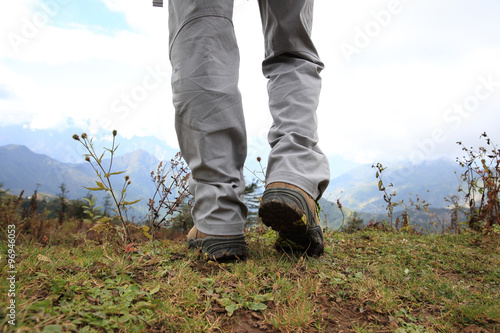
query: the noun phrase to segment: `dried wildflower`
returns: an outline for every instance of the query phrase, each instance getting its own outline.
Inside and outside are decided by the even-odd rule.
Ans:
[[[82,139],[85,139],[83,140],[87,139],[87,134],[86,133],[82,133],[81,135]]]
[[[257,160],[260,164],[261,160],[261,157],[257,157]]]
[[[117,130],[113,130],[112,135],[113,133],[113,137],[116,137],[117,134]]]
[[[80,141],[80,139],[78,135],[76,134],[75,134],[71,137],[75,140]]]
[[[129,175],[127,175],[124,177],[126,182],[127,181],[130,179]]]
[[[91,162],[90,156],[86,156],[85,159],[87,162]]]

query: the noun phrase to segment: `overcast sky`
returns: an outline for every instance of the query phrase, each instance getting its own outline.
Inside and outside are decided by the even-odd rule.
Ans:
[[[480,134],[485,131],[500,143],[500,0],[384,0],[358,0],[348,1],[316,0],[313,37],[326,68],[323,72],[323,88],[318,111],[320,146],[333,162],[342,160],[360,163],[393,160],[416,162],[441,155],[452,157],[460,153],[455,141],[461,140],[469,145],[478,144]],[[176,147],[170,86],[170,65],[168,59],[168,8],[153,8],[150,0],[16,0],[0,2],[0,125],[24,124],[32,128],[60,128],[71,125],[98,135],[114,128],[127,137],[153,135]],[[242,93],[248,130],[249,158],[254,158],[267,150],[266,135],[272,121],[267,109],[266,81],[262,76],[263,42],[256,0],[235,0],[234,22],[241,53],[240,89]]]

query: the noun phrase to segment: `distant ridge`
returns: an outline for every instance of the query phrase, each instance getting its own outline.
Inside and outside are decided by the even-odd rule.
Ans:
[[[27,193],[33,192],[37,188],[42,192],[49,194],[55,194],[59,192],[59,186],[64,182],[73,195],[79,196],[83,191],[79,188],[81,184],[91,181],[90,175],[81,172],[76,169],[42,154],[34,153],[25,146],[12,144],[6,146],[0,147],[0,180],[11,193],[18,194],[23,190]]]
[[[395,165],[383,165],[388,168],[384,171],[384,184],[389,194],[396,191],[397,195],[393,201],[399,201],[403,199],[408,203],[410,198],[416,200],[416,195],[430,203],[432,208],[444,208],[449,205],[444,198],[450,195],[457,194],[460,181],[457,175],[461,174],[462,170],[458,164],[448,159],[443,158],[423,162],[417,165],[406,163]],[[383,198],[383,193],[378,190],[378,180],[375,175],[376,170],[369,165],[364,165],[354,169],[349,172],[331,180],[325,199],[333,201],[338,197],[343,205],[357,211],[368,213],[384,213],[386,205]],[[392,183],[393,187],[388,186]]]
[[[64,127],[57,129],[45,130],[47,129],[31,129],[26,125],[10,125],[6,126],[0,126],[0,146],[15,144],[19,144],[24,145],[34,152],[44,154],[61,162],[68,163],[79,163],[83,162],[84,148],[72,139],[73,134],[81,135],[85,130],[74,126]],[[124,138],[118,130],[118,141],[120,145],[118,152],[120,155],[140,150],[146,150],[161,160],[168,160],[176,154],[178,150],[168,146],[165,142],[157,138],[149,136],[135,136],[131,138]],[[99,141],[99,137],[95,138],[96,148],[100,149],[104,146],[108,147],[110,141]],[[100,136],[110,134],[105,132],[100,134]]]
[[[23,145],[10,144],[5,146],[0,146],[0,183],[13,194],[19,194],[23,189],[27,197],[36,189],[41,193],[56,195],[60,192],[60,184],[65,184],[70,199],[81,199],[89,192],[83,186],[91,187],[95,185],[96,175],[88,162],[74,163],[63,163],[43,154],[35,153]],[[410,198],[416,200],[415,194],[430,204],[432,209],[443,209],[449,205],[444,198],[457,192],[460,181],[455,173],[460,174],[462,169],[451,160],[440,159],[421,163],[416,166],[411,165],[387,166],[384,176],[384,181],[389,193],[397,192],[394,202],[404,199],[407,204]],[[359,211],[366,222],[377,216],[387,216],[386,205],[383,199],[383,193],[378,190],[374,169],[369,165],[364,165],[331,180],[330,185],[320,203],[323,208],[322,217],[337,226],[343,216],[334,203],[339,199],[344,208],[344,214],[348,217],[352,211]],[[139,211],[145,212],[148,199],[152,197],[155,189],[151,179],[151,171],[155,171],[160,161],[142,148],[116,157],[113,166],[113,171],[126,171],[125,174],[116,176],[113,182],[116,189],[121,188],[124,175],[129,175],[132,182],[128,192],[128,200],[142,199],[138,206]],[[105,193],[101,192],[94,192],[101,201]],[[395,187],[387,187],[392,182]]]
[[[24,190],[26,195],[30,195],[36,188],[41,193],[53,195],[60,193],[60,185],[64,183],[68,191],[68,199],[82,199],[89,191],[82,186],[90,187],[94,186],[96,178],[95,172],[88,162],[76,163],[63,163],[42,154],[38,154],[33,152],[25,146],[12,144],[0,147],[0,181],[3,185],[4,189],[8,189],[10,193],[17,194]],[[133,183],[128,192],[129,199],[142,199],[144,208],[147,203],[147,199],[151,196],[154,190],[154,186],[150,178],[151,171],[155,170],[159,163],[157,159],[143,150],[140,150],[115,157],[113,167],[114,171],[126,171],[126,173],[115,177],[113,183],[116,188],[121,188],[124,174],[129,175]],[[104,192],[93,192],[102,198]],[[106,166],[110,161],[104,160]]]

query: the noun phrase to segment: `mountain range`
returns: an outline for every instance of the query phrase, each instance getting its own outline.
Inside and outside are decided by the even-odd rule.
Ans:
[[[85,187],[96,187],[95,181],[97,180],[96,174],[89,162],[76,163],[64,163],[42,154],[34,153],[24,145],[8,145],[0,147],[0,182],[11,194],[19,194],[22,190],[28,196],[36,190],[40,193],[55,195],[61,193],[61,185],[64,184],[69,199],[80,199],[86,196],[89,192]],[[142,149],[137,151],[118,156],[113,159],[113,171],[126,171],[120,175],[112,176],[112,184],[114,188],[119,190],[123,186],[125,174],[129,176],[132,183],[127,191],[127,201],[142,199],[138,206],[138,212],[146,212],[147,200],[156,189],[151,179],[151,171],[156,170],[160,161]],[[105,192],[93,192],[102,201]],[[109,165],[109,159],[103,159],[103,165]]]
[[[84,130],[75,126],[68,126],[50,130],[44,129],[32,129],[27,125],[9,125],[0,127],[0,146],[12,144],[24,145],[34,152],[46,155],[61,162],[68,163],[79,163],[83,161],[84,148],[72,139],[73,134],[80,135]],[[124,137],[118,132],[117,138],[120,145],[119,154],[131,153],[139,150],[143,150],[156,157],[161,160],[173,157],[178,150],[167,145],[164,141],[152,136],[134,136],[130,138]],[[106,135],[110,136],[111,132],[107,133],[106,132],[93,135],[93,137],[97,147],[108,146],[110,142],[106,140]]]
[[[418,164],[405,163],[383,166],[388,168],[382,172],[382,180],[388,194],[396,194],[391,201],[395,202],[403,200],[409,204],[410,199],[415,202],[424,200],[435,208],[444,208],[450,206],[445,198],[457,193],[461,183],[459,177],[463,171],[458,163],[442,158],[433,160],[424,161]],[[378,183],[380,179],[376,177],[377,169],[369,165],[362,165],[342,175],[331,180],[330,184],[326,191],[327,195],[338,197],[343,205],[360,212],[377,213],[385,211],[386,204],[384,200],[384,193],[379,190]]]
[[[68,191],[68,199],[82,199],[89,191],[82,186],[94,187],[96,178],[95,172],[88,162],[74,163],[61,162],[46,155],[33,152],[24,145],[12,144],[0,147],[0,183],[13,194],[17,194],[24,190],[27,196],[36,189],[41,193],[55,195],[61,192],[60,186],[64,183]],[[418,194],[419,201],[425,200],[434,209],[442,209],[448,206],[445,197],[456,194],[460,184],[457,174],[462,173],[457,164],[450,160],[441,159],[430,161],[425,161],[418,165],[406,164],[388,167],[382,175],[388,193],[397,193],[392,202],[404,200],[408,204],[410,199],[416,202]],[[354,211],[359,212],[361,218],[368,220],[387,216],[383,193],[379,191],[378,180],[375,176],[376,170],[369,165],[362,165],[332,180],[320,203],[323,207],[322,218],[328,221],[330,226],[339,225],[342,220],[342,214],[336,204],[337,198],[344,208],[344,215],[349,216]],[[138,206],[138,211],[145,214],[147,202],[154,192],[155,188],[151,180],[151,172],[156,169],[160,161],[154,156],[144,150],[140,149],[115,157],[113,164],[113,171],[126,171],[121,175],[116,176],[112,186],[119,189],[123,185],[123,175],[129,175],[132,183],[127,192],[129,201],[142,199]],[[102,200],[104,193],[98,192],[98,198]],[[108,164],[109,160],[103,160],[104,165]]]

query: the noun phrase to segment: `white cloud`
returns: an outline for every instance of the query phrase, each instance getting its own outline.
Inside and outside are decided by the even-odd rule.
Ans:
[[[11,45],[4,45],[4,56],[16,59],[18,61],[51,65],[59,65],[69,63],[78,63],[96,59],[105,60],[121,63],[125,63],[131,66],[142,66],[145,62],[162,58],[168,61],[168,50],[166,43],[162,43],[150,36],[124,31],[119,32],[114,35],[98,34],[82,26],[76,26],[71,29],[48,26],[39,32],[36,39],[25,39],[15,47]]]
[[[54,14],[42,24],[33,17],[41,12],[40,5],[32,1],[20,1],[7,10],[0,9],[1,19],[10,18],[1,29],[6,30],[4,35],[18,36],[19,44],[12,45],[12,38],[1,39],[0,59],[7,59],[21,69],[23,64],[29,64],[28,74],[17,73],[0,63],[0,81],[16,98],[0,101],[2,123],[29,122],[32,128],[51,128],[64,125],[68,116],[78,123],[90,123],[125,128],[121,133],[127,136],[153,134],[168,140],[172,146],[176,146],[175,135],[170,134],[173,129],[171,122],[166,122],[163,129],[150,125],[167,116],[173,118],[171,107],[169,83],[168,40],[166,12],[136,1],[121,2],[111,7],[115,10],[122,10],[133,26],[141,15],[143,22],[149,22],[144,30],[136,26],[138,32],[120,31],[113,34],[102,33],[97,29],[75,24],[62,26],[57,25],[58,16]],[[156,91],[147,91],[148,99],[136,104],[125,113],[115,112],[124,95],[129,95],[142,86],[146,76],[155,71],[161,71],[161,84],[154,85]],[[66,74],[53,74],[60,72],[62,67],[68,70]],[[123,68],[128,74],[118,73]],[[150,82],[149,87],[156,82]]]
[[[144,0],[140,1],[134,0],[101,0],[109,9],[122,13],[125,17],[128,23],[132,28],[137,30],[144,34],[161,38],[163,38],[157,42],[164,42],[168,45],[168,8],[168,1],[164,0],[164,8],[152,7],[152,0]]]
[[[378,159],[408,159],[412,153],[423,151],[436,129],[443,131],[447,139],[442,142],[436,142],[428,157],[451,153],[456,140],[476,139],[483,130],[496,136],[496,124],[500,123],[500,86],[465,118],[443,118],[447,110],[474,93],[480,78],[490,75],[500,82],[500,42],[497,36],[500,24],[493,13],[500,5],[491,0],[480,3],[449,0],[440,2],[400,0],[398,9],[378,31],[372,29],[369,43],[347,59],[341,48],[342,43],[355,43],[356,34],[378,22],[375,15],[383,15],[398,1],[392,0],[337,2],[319,0],[315,2],[313,37],[326,68],[323,74],[323,88],[319,110],[321,147],[329,156],[339,155],[358,162],[371,162]],[[168,52],[168,8],[152,8],[151,1],[121,0],[102,0],[110,10],[123,14],[132,29],[105,33],[94,27],[78,25],[57,25],[58,16],[54,15],[44,24],[37,24],[38,31],[30,39],[23,35],[23,25],[35,22],[33,17],[41,8],[36,0],[20,0],[0,4],[0,87],[4,88],[14,97],[0,100],[0,122],[27,121],[34,127],[61,127],[69,116],[82,125],[90,123],[95,132],[104,125],[118,129],[122,135],[156,135],[176,147],[170,87]],[[249,159],[266,150],[267,132],[272,121],[267,108],[266,83],[260,68],[264,53],[258,8],[255,1],[236,0],[234,22],[241,54],[240,88],[242,92],[249,138]],[[164,79],[153,89],[141,90],[150,71],[160,67]],[[8,35],[16,34],[27,39],[16,50]],[[133,106],[124,107],[124,97],[135,93]]]
[[[340,48],[342,41],[354,44],[357,28],[364,29],[368,22],[375,21],[370,12],[385,8],[383,2],[369,6],[364,3],[349,4],[315,3],[323,6],[316,17],[315,37],[321,56],[328,66],[323,75],[324,83],[320,108],[320,132],[324,150],[331,155],[341,155],[359,162],[371,162],[377,159],[408,159],[416,151],[421,151],[422,142],[426,142],[437,128],[443,131],[447,139],[436,144],[426,157],[432,158],[442,154],[451,155],[457,138],[476,138],[485,130],[495,134],[495,125],[499,123],[500,87],[496,90],[456,127],[443,119],[443,114],[456,103],[462,103],[467,96],[474,93],[479,77],[493,75],[500,82],[500,44],[497,38],[493,38],[500,27],[499,23],[491,18],[486,25],[482,16],[470,17],[463,7],[473,5],[462,3],[451,12],[443,9],[451,7],[450,1],[446,3],[401,1],[402,10],[389,24],[373,37],[368,45],[347,60]],[[489,10],[487,6],[476,11],[485,13]],[[360,8],[354,16],[353,6]],[[327,18],[331,13],[336,13],[334,18]],[[457,18],[463,16],[469,19],[464,21]],[[341,28],[335,18],[341,21]]]

